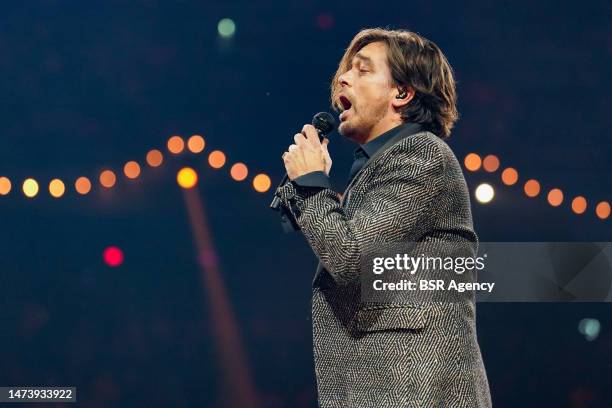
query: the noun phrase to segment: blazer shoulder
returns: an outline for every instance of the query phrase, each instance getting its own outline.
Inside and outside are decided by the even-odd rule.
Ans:
[[[399,151],[395,153],[404,152],[421,157],[426,156],[431,159],[441,161],[445,168],[449,162],[458,161],[453,151],[446,141],[434,134],[428,131],[423,131],[405,138],[399,141],[396,146]]]
[[[423,131],[404,138],[399,141],[389,149],[388,153],[393,156],[411,157],[416,159],[420,159],[438,161],[442,163],[446,162],[446,159],[452,152],[446,143],[433,133],[427,131]]]

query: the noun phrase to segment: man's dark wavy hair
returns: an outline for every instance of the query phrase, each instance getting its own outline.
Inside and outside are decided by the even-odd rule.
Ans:
[[[403,122],[421,123],[425,129],[444,139],[449,137],[452,129],[459,116],[456,106],[457,97],[454,77],[452,68],[438,46],[431,41],[413,32],[402,30],[390,30],[379,28],[361,30],[353,39],[344,54],[340,62],[331,84],[331,100],[333,108],[340,109],[337,96],[341,89],[338,77],[350,69],[353,58],[357,52],[367,45],[374,42],[384,42],[387,46],[388,62],[393,80],[397,86],[405,88],[412,87],[415,91],[415,96],[408,104],[400,109]]]

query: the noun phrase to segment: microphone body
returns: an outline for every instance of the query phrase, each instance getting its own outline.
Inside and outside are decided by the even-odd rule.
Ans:
[[[330,113],[324,112],[320,112],[313,117],[312,124],[314,126],[318,133],[320,140],[323,140],[323,138],[333,132],[336,126],[336,121]],[[281,202],[277,194],[278,189],[285,185],[289,180],[287,173],[285,174],[275,191],[274,197],[269,207],[273,210],[279,211]]]

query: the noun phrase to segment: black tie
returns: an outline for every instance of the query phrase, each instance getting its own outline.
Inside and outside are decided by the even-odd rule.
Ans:
[[[354,153],[354,161],[351,167],[350,172],[348,183],[350,183],[354,177],[364,165],[367,162],[368,158],[365,152],[362,148],[357,148]]]

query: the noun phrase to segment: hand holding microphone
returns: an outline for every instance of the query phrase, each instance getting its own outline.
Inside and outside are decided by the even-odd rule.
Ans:
[[[318,171],[323,171],[328,174],[331,167],[331,159],[327,147],[329,140],[326,138],[321,142],[318,134],[313,125],[304,125],[302,132],[295,135],[294,140],[295,144],[290,145],[288,149],[282,156],[288,177],[291,180],[311,172]]]
[[[294,136],[294,144],[289,147],[288,151],[284,153],[282,157],[287,171],[276,190],[289,181],[313,171],[325,171],[328,175],[331,168],[332,162],[331,158],[327,149],[328,141],[325,136],[331,133],[336,127],[336,122],[334,118],[330,113],[324,112],[319,112],[313,118],[312,125],[305,125],[301,132]],[[279,210],[280,204],[280,199],[275,195],[270,205],[273,210]]]

